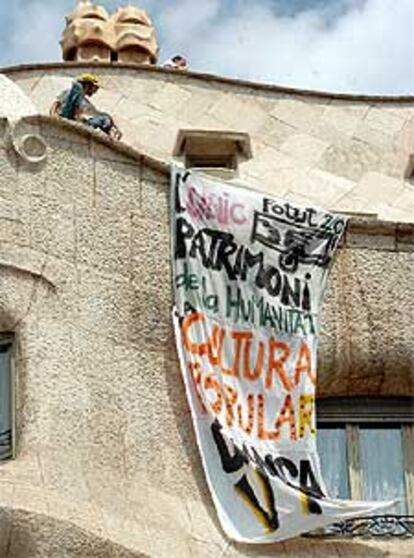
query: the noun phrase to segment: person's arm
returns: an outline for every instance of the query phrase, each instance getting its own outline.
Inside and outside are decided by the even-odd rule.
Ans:
[[[122,133],[118,127],[117,127],[114,122],[113,124],[110,131],[110,136],[117,140],[120,140],[122,137]]]
[[[61,102],[60,104],[59,100],[55,100],[51,106],[49,112],[50,116],[59,116],[59,110],[60,112]]]
[[[84,120],[83,113],[83,112],[80,105],[74,107],[73,119],[77,121],[81,121]]]

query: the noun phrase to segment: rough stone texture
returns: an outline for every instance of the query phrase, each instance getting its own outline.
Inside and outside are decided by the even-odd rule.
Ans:
[[[373,212],[383,219],[411,222],[414,209],[414,188],[411,180],[405,177],[410,153],[414,153],[414,99],[388,100],[375,98],[309,94],[211,77],[141,68],[93,65],[91,69],[102,75],[103,87],[94,99],[97,105],[113,114],[124,133],[124,140],[132,146],[164,161],[169,161],[179,129],[187,128],[227,130],[250,133],[255,158],[241,166],[241,176],[260,189],[304,203],[311,203],[332,209],[355,212]],[[12,70],[7,74],[28,93],[43,113],[47,112],[54,98],[80,70],[79,66],[56,65]]]
[[[406,245],[403,250],[397,245],[395,236],[357,234],[349,236],[346,247],[339,253],[326,296],[321,339],[319,377],[319,396],[378,395],[406,395],[414,393],[414,362],[412,317],[414,313],[414,304],[412,294],[412,280],[414,268],[413,252],[404,250],[410,246],[410,251],[414,248],[413,244]]]
[[[68,522],[55,520],[46,515],[32,513],[16,509],[0,509],[0,555],[9,558],[56,558],[142,558],[147,558],[144,553],[132,552],[119,545],[113,544],[110,540],[92,535],[87,530],[76,527]]]
[[[300,539],[276,545],[251,547],[231,544],[221,532],[205,483],[177,361],[170,318],[171,302],[167,175],[97,141],[98,136],[83,135],[52,120],[42,122],[42,133],[48,145],[48,160],[33,168],[2,148],[0,154],[0,228],[0,330],[17,332],[17,408],[18,458],[0,467],[0,556],[6,558],[98,556],[171,558],[301,557],[335,558],[344,556],[377,558],[413,556],[413,542],[331,541]],[[414,304],[410,297],[414,260],[413,227],[375,224],[370,230],[363,226],[352,229],[334,267],[327,298],[321,358],[320,392],[325,395],[359,392],[368,393],[414,393],[412,378],[414,345]]]

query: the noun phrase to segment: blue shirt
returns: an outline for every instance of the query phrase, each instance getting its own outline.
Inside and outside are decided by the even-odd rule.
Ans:
[[[75,115],[82,107],[85,101],[85,94],[82,86],[79,81],[75,81],[70,89],[64,92],[59,99],[60,103],[61,103],[60,114],[63,118],[71,119],[75,119]]]

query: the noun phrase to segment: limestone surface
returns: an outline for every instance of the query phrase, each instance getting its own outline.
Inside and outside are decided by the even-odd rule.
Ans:
[[[0,556],[5,558],[120,557],[182,558],[295,557],[408,557],[414,554],[412,541],[352,541],[299,539],[276,545],[252,547],[232,544],[222,533],[204,479],[176,355],[171,320],[172,295],[170,282],[169,185],[167,172],[143,156],[76,125],[45,117],[38,125],[48,148],[48,160],[34,167],[2,147],[0,153],[0,331],[16,332],[17,418],[17,458],[0,466]],[[377,223],[351,228],[334,266],[328,290],[321,349],[320,395],[413,393],[414,345],[412,279],[414,269],[413,228]]]
[[[99,107],[112,114],[124,134],[123,140],[134,148],[166,162],[170,162],[178,132],[183,129],[217,130],[249,133],[254,157],[240,167],[240,177],[256,189],[273,193],[298,202],[346,212],[376,214],[380,219],[408,222],[413,221],[414,203],[414,186],[408,170],[413,166],[409,155],[414,153],[414,97],[394,98],[363,97],[298,91],[187,72],[173,72],[159,68],[114,64],[91,64],[89,69],[101,75],[103,86],[94,99]],[[54,98],[80,71],[80,67],[58,64],[8,70],[7,75],[23,88],[43,113],[47,113]]]

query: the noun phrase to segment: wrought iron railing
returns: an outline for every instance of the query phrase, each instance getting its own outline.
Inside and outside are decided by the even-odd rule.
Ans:
[[[0,461],[3,460],[7,459],[11,456],[12,450],[12,435],[11,430],[6,430],[8,431],[0,432]]]
[[[314,537],[414,537],[414,516],[388,515],[383,515],[379,516],[372,516],[348,520],[336,523],[323,530],[319,530],[308,534],[307,536]]]

